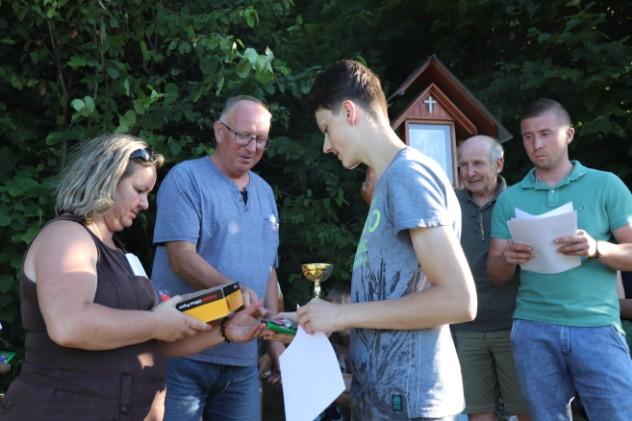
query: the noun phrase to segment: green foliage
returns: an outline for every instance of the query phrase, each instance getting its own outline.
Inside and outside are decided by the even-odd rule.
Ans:
[[[281,237],[279,276],[290,308],[309,299],[309,284],[300,276],[300,263],[320,260],[335,263],[334,273],[324,287],[349,282],[353,257],[366,210],[359,194],[362,171],[345,172],[334,157],[321,155],[322,136],[302,107],[300,98],[309,91],[314,75],[323,66],[341,58],[357,58],[377,71],[388,94],[434,52],[517,138],[507,144],[506,175],[514,182],[530,167],[519,140],[519,115],[526,101],[541,96],[556,98],[567,107],[579,130],[571,154],[586,164],[616,172],[632,185],[632,147],[626,135],[632,128],[630,99],[632,95],[630,28],[632,3],[612,1],[462,0],[450,2],[437,0],[367,0],[352,2],[333,0],[130,1],[0,0],[0,233],[6,242],[0,253],[0,317],[3,341],[21,357],[23,337],[19,319],[17,274],[26,245],[53,214],[55,180],[69,150],[78,143],[110,130],[140,135],[173,163],[212,151],[212,125],[226,97],[243,92],[266,99],[273,112],[272,146],[256,169],[274,188],[280,213]],[[151,210],[123,235],[125,243],[148,265],[152,257],[151,242],[154,214]]]
[[[275,57],[273,44],[254,43],[255,31],[273,32],[262,27],[261,16],[282,21],[289,13],[292,3],[267,0],[218,2],[148,2],[133,0],[129,2],[89,1],[0,2],[1,55],[0,78],[0,134],[4,140],[0,152],[0,232],[6,241],[0,256],[0,319],[6,328],[1,334],[12,349],[20,352],[23,340],[19,317],[17,275],[26,246],[44,223],[53,216],[55,179],[66,158],[67,152],[77,144],[105,131],[140,135],[172,163],[209,152],[212,140],[212,124],[227,97],[237,93],[247,93],[268,100],[279,122],[288,121],[289,113],[280,94],[301,96],[314,72],[293,74],[285,62]],[[153,213],[148,213],[125,237],[132,249],[150,263]]]
[[[533,0],[504,1],[500,0],[467,0],[456,2],[433,0],[425,2],[423,8],[411,0],[393,0],[385,3],[381,28],[396,27],[404,36],[387,29],[381,32],[380,43],[374,48],[387,54],[378,63],[387,62],[389,67],[385,78],[396,84],[401,81],[430,54],[436,53],[447,66],[473,93],[515,136],[506,146],[508,150],[505,171],[511,181],[517,181],[530,166],[522,149],[519,124],[520,113],[527,102],[538,97],[549,97],[558,100],[568,109],[577,129],[576,139],[571,148],[571,156],[591,166],[615,172],[632,186],[632,175],[629,163],[632,155],[632,148],[626,135],[632,128],[630,97],[632,86],[630,57],[632,53],[629,32],[632,16],[632,3],[609,1],[564,1],[544,2]],[[415,60],[406,60],[401,52],[412,52]]]
[[[280,235],[281,241],[281,262],[280,271],[285,288],[289,307],[298,303],[302,304],[310,300],[311,286],[301,275],[300,264],[311,262],[329,262],[335,264],[331,279],[323,286],[327,288],[337,283],[349,283],[355,247],[363,221],[363,215],[366,210],[359,193],[362,173],[341,172],[337,161],[334,157],[322,158],[320,135],[306,137],[298,142],[286,137],[275,138],[273,146],[268,153],[271,166],[278,162],[276,170],[269,172],[274,176],[267,178],[275,188],[281,215]]]

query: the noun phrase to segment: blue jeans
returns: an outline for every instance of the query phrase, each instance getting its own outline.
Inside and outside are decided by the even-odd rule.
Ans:
[[[576,393],[580,396],[589,420],[628,421],[632,418],[632,361],[629,354],[629,349],[622,334],[614,326],[598,327],[574,327],[523,320],[514,320],[511,337],[517,372],[521,386],[529,407],[530,416],[536,421],[559,420],[572,420],[570,403]]]
[[[172,358],[167,361],[166,368],[166,383],[167,389],[165,401],[165,421],[199,421],[201,416],[204,420],[221,421],[259,421],[261,416],[260,386],[256,364],[251,366],[230,366],[196,361],[184,358]]]

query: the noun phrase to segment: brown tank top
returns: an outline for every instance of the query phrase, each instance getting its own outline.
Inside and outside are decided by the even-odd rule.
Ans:
[[[60,369],[92,373],[102,373],[108,375],[124,373],[135,377],[139,376],[148,379],[162,379],[164,375],[164,362],[159,349],[159,342],[154,340],[106,351],[89,351],[59,346],[50,339],[38,304],[36,284],[27,277],[22,269],[20,273],[21,313],[23,326],[26,331],[25,348],[25,363],[43,368]],[[111,308],[134,310],[150,310],[156,303],[157,297],[149,279],[143,277],[135,276],[122,249],[110,249],[78,219],[70,216],[60,216],[52,221],[67,220],[79,223],[89,232],[94,241],[98,252],[97,268],[97,285],[94,302]],[[154,355],[154,365],[150,367],[142,367],[137,356],[149,353]]]
[[[59,346],[50,339],[38,304],[36,284],[26,276],[23,269],[20,274],[21,314],[26,334],[25,345],[26,351],[25,362],[19,375],[11,384],[4,399],[0,403],[0,419],[9,421],[20,420],[41,421],[53,419],[80,419],[84,421],[127,421],[144,419],[148,413],[157,391],[164,389],[164,360],[156,340],[105,351],[90,351]],[[67,216],[62,216],[50,221],[67,220],[79,223],[91,234],[98,252],[97,269],[97,285],[94,302],[111,308],[137,310],[149,310],[155,305],[157,298],[149,279],[135,276],[122,249],[111,249],[99,240],[79,219]],[[154,365],[143,367],[139,359],[140,354],[153,356]]]

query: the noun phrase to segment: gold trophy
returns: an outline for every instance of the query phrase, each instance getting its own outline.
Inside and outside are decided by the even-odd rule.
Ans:
[[[333,268],[333,264],[327,263],[308,263],[302,265],[302,271],[304,276],[310,281],[314,283],[314,297],[320,298],[321,294],[321,288],[320,283],[325,281],[331,274]]]

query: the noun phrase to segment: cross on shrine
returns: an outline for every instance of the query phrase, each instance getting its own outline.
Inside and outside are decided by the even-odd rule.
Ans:
[[[423,102],[428,105],[428,111],[431,115],[433,112],[433,106],[438,103],[431,97],[433,96],[429,96],[428,99],[424,100]]]

